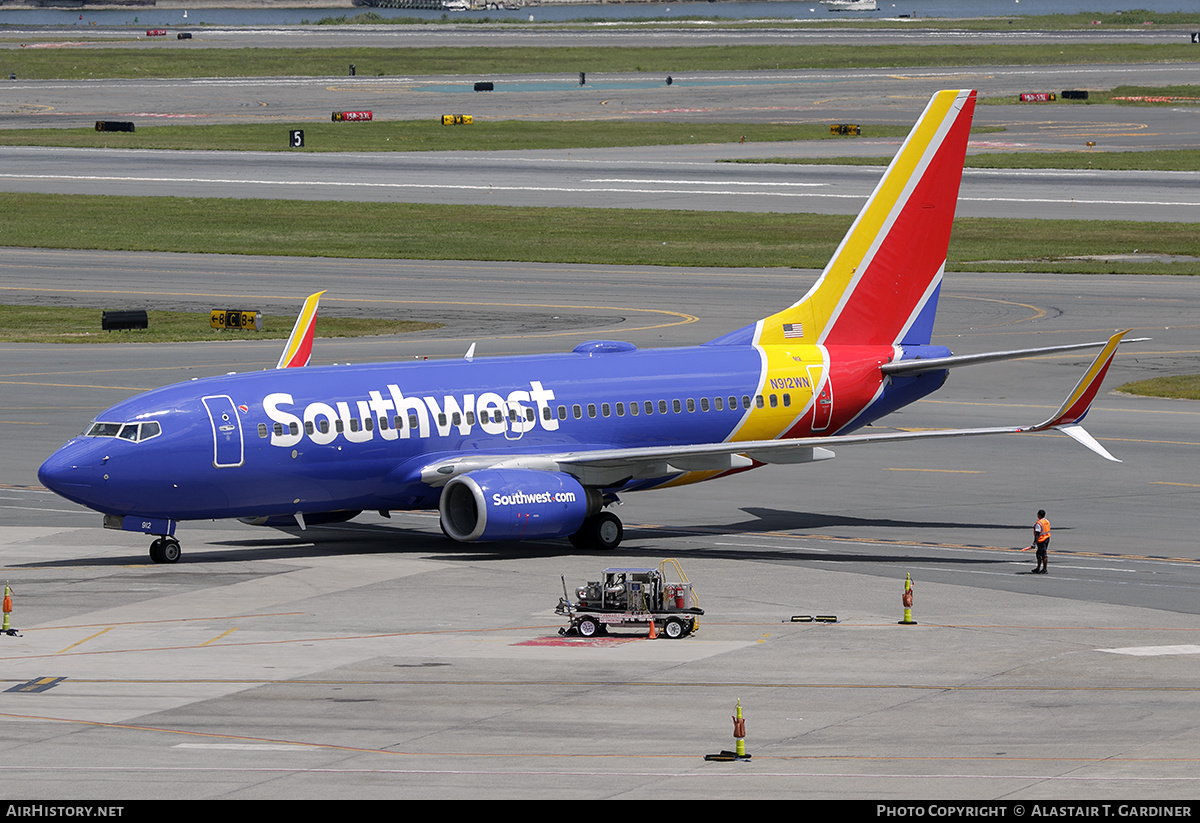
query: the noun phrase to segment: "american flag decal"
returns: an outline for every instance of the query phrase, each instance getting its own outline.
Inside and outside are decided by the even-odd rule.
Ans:
[[[793,324],[786,323],[782,324],[783,336],[786,338],[799,338],[803,337],[803,331],[802,324],[797,323]]]

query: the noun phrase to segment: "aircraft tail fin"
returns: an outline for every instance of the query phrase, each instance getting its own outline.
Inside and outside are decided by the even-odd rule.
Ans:
[[[974,90],[949,90],[936,92],[814,286],[798,303],[759,322],[754,337],[759,344],[779,344],[788,339],[820,344],[929,344],[975,103]]]
[[[322,291],[309,296],[306,300],[299,314],[276,367],[278,369],[306,366],[311,356],[319,298],[326,292]]]

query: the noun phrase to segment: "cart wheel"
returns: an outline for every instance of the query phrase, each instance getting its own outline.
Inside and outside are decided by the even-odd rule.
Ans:
[[[677,639],[683,637],[686,632],[685,625],[679,618],[671,617],[665,622],[664,629],[664,634],[670,639]]]
[[[583,618],[578,622],[577,627],[580,636],[588,638],[595,636],[599,632],[600,626],[593,618]]]

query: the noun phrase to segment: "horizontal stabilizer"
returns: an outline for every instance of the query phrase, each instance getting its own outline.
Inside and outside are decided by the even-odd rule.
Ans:
[[[894,376],[911,375],[934,371],[939,371],[965,365],[974,365],[1014,359],[1107,346],[1110,341],[1097,341],[1097,342],[994,352],[966,355],[896,361],[881,365],[881,372]],[[1152,338],[1134,338],[1123,342],[1128,343],[1148,341]]]

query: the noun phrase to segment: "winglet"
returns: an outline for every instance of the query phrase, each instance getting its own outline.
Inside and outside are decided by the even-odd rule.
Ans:
[[[299,314],[276,367],[278,369],[300,367],[307,365],[311,356],[317,310],[320,297],[326,292],[322,291],[308,297]]]
[[[1021,431],[1041,431],[1052,428],[1058,429],[1105,458],[1117,462],[1122,462],[1110,454],[1078,424],[1086,415],[1097,393],[1122,339],[1130,330],[1126,330],[1113,335],[1103,349],[1094,360],[1055,414],[1045,421],[1035,426],[1026,428]]]

